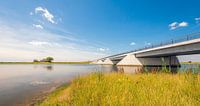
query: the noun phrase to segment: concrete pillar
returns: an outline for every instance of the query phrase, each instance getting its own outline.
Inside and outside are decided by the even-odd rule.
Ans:
[[[98,60],[96,64],[103,64],[103,61],[102,60]]]
[[[108,58],[105,60],[104,60],[102,64],[109,65],[113,65],[113,62]]]
[[[122,59],[119,63],[116,64],[119,65],[131,65],[138,66],[142,66],[142,63],[134,56],[136,55],[128,54],[127,56]]]
[[[173,65],[175,66],[180,64],[176,56],[160,57],[146,58],[147,57],[143,58],[138,58],[134,56],[136,55],[132,54],[129,54],[121,60],[117,65],[125,65],[140,66],[156,66],[169,65]]]

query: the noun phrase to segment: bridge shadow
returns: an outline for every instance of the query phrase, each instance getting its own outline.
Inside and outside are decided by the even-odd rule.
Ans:
[[[137,58],[137,59],[142,65],[143,66],[139,65],[130,65],[122,66],[124,65],[118,66],[117,67],[117,63],[118,63],[123,59],[118,59],[112,60],[114,64],[113,66],[113,70],[119,72],[130,73],[147,72],[147,71],[150,72],[168,71],[169,71],[173,73],[177,73],[177,70],[181,67],[180,62],[176,56],[164,56],[162,57],[151,57]]]
[[[126,73],[153,73],[162,72],[177,73],[180,68],[180,66],[112,66],[114,67],[113,70],[114,68],[113,72]]]

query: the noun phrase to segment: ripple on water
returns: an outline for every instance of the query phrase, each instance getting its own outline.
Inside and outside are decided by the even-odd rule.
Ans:
[[[50,83],[51,82],[41,81],[32,81],[34,82],[30,82],[30,85],[36,86],[41,85],[45,85]]]

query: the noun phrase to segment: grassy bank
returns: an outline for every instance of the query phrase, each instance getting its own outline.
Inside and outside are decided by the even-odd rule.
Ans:
[[[111,106],[120,105],[160,105],[200,105],[200,76],[196,74],[168,74],[164,73],[150,74],[141,74],[129,75],[117,73],[104,74],[100,73],[94,73],[89,75],[80,77],[72,81],[71,86],[65,86],[50,94],[44,102],[38,105],[40,106],[55,105],[67,105],[84,106],[107,105],[113,105]]]
[[[200,64],[200,62],[181,62],[181,64],[198,64],[196,65]]]
[[[0,64],[88,64],[91,62],[87,61],[85,62],[0,62]]]

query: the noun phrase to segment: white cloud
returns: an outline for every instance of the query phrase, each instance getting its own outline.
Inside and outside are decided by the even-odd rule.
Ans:
[[[200,21],[200,17],[196,18],[195,19],[196,23],[198,24]]]
[[[34,27],[36,28],[43,29],[43,26],[39,24],[35,25],[37,24],[33,24]]]
[[[171,27],[174,27],[178,25],[178,23],[176,22],[174,22],[168,25]]]
[[[52,14],[45,8],[40,7],[36,7],[35,10],[36,15],[37,13],[41,13],[44,18],[45,18],[50,22],[54,24],[55,24],[55,21],[53,20],[54,18],[53,14]]]
[[[184,27],[188,26],[188,23],[186,22],[181,22],[180,24],[179,22],[179,27]]]
[[[183,21],[184,22],[177,23],[179,22],[174,22],[170,24],[169,25],[170,30],[172,30],[176,29],[180,27],[184,27],[188,26],[188,23]]]
[[[102,52],[109,51],[109,48],[98,48],[98,51]]]
[[[46,45],[50,46],[51,44],[52,43],[41,41],[30,41],[32,42],[27,42],[30,44],[36,46],[41,46]]]
[[[172,22],[174,23],[169,24],[170,30],[176,29],[178,25],[178,23],[176,22]]]
[[[197,21],[199,21],[200,19],[200,17],[194,19]]]
[[[90,45],[91,44],[78,43],[78,41],[70,40],[67,35],[63,36],[46,30],[41,30],[33,29],[31,26],[17,23],[7,24],[8,22],[0,20],[0,25],[1,23],[0,30],[0,35],[2,35],[0,41],[0,61],[31,61],[36,58],[42,58],[47,56],[51,56],[55,58],[55,61],[85,61],[103,57],[107,54],[103,53],[100,53],[96,51],[96,47],[93,48],[95,49],[88,49]]]
[[[58,43],[53,42],[41,41],[31,41],[27,43],[34,46],[42,46],[46,47],[44,46],[48,47],[46,46],[57,47],[55,46],[59,47],[62,47],[62,45]],[[72,48],[74,47],[70,47],[68,48]]]
[[[131,42],[130,45],[132,46],[137,44],[135,42]]]

